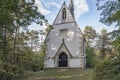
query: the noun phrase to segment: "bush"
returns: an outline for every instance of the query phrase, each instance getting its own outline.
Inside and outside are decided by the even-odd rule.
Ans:
[[[25,77],[24,72],[22,67],[19,67],[15,65],[11,66],[6,66],[12,70],[9,70],[9,71],[3,68],[0,69],[0,80],[24,80]]]
[[[112,58],[114,59],[110,58],[108,59],[106,59],[102,61],[95,67],[94,72],[93,80],[120,80],[120,59],[118,58]]]
[[[11,79],[13,75],[11,74],[13,73],[9,73],[4,70],[0,70],[0,80],[13,80]]]
[[[90,68],[93,68],[95,66],[96,62],[96,56],[93,48],[89,47],[87,48],[86,49],[86,66]]]
[[[44,65],[44,55],[41,53],[33,53],[33,55],[30,59],[28,58],[24,59],[22,62],[22,64],[25,70],[38,71],[42,70]]]

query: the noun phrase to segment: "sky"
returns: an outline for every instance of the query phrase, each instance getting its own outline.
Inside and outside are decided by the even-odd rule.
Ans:
[[[96,2],[96,0],[73,0],[74,4],[74,10],[75,8],[74,15],[75,13],[75,18],[81,30],[84,31],[85,26],[89,25],[90,26],[91,26],[98,32],[104,28],[108,30],[108,32],[109,32],[116,29],[117,28],[113,26],[115,25],[107,26],[103,24],[104,23],[99,22],[100,16],[100,11],[97,11]],[[38,8],[38,11],[42,13],[46,18],[48,20],[49,24],[52,24],[60,9],[64,1],[65,1],[68,7],[69,1],[70,0],[35,0],[35,4]],[[36,29],[34,30],[43,29],[46,27],[42,26],[41,28],[41,26],[36,24],[32,24],[30,27],[30,29]]]

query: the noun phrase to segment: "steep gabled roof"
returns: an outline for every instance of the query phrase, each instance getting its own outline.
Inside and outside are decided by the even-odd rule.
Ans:
[[[62,9],[65,8],[66,10],[66,21],[69,22],[75,22],[75,20],[67,6],[65,2],[64,2],[59,11],[53,23],[53,25],[62,23],[63,22],[62,17]]]
[[[69,13],[69,15],[67,15],[66,19],[68,17],[72,19],[70,20],[78,25],[75,19],[72,15],[72,14],[68,8],[65,2],[64,2],[59,11],[54,21],[52,26],[56,25],[58,23],[56,22],[60,20],[57,18],[61,17],[62,18],[62,15],[59,13],[61,13],[63,8],[66,8],[68,14]],[[84,35],[79,27],[75,26],[75,27],[79,28],[80,33],[82,34],[83,38],[85,38]],[[46,37],[45,40],[46,42],[46,39],[48,36],[51,30],[51,28],[48,32]],[[69,18],[68,20],[65,20],[69,22]],[[63,22],[61,21],[62,22],[58,24],[60,24]],[[61,20],[62,20],[63,19],[61,19]],[[66,23],[67,23],[67,22],[66,21]]]

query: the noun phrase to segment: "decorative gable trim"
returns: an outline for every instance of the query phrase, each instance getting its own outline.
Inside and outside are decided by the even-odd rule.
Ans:
[[[54,21],[53,20],[53,25],[57,25],[56,22],[59,16],[59,15],[63,8],[67,9],[66,10],[66,14],[67,14],[67,10],[71,16],[73,20],[74,23],[75,21],[75,20],[72,14],[67,6],[65,2],[64,2],[59,11]],[[66,22],[67,16],[65,20],[62,20],[61,23],[63,21],[63,24],[65,22],[66,24]],[[61,15],[61,17],[62,17],[62,16]]]
[[[62,10],[63,6],[67,7],[65,1],[64,2],[57,15],[54,21],[53,22],[53,26],[55,22],[61,10]]]
[[[58,53],[64,44],[65,49],[67,50],[69,55],[70,55],[71,59],[73,57],[71,53],[67,47],[65,43],[64,39],[61,41],[63,41],[59,48],[54,57],[55,57],[59,54]]]

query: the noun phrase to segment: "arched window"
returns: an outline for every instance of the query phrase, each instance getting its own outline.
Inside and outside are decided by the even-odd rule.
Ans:
[[[66,18],[66,10],[67,9],[63,8],[62,15],[62,19],[65,20]]]

